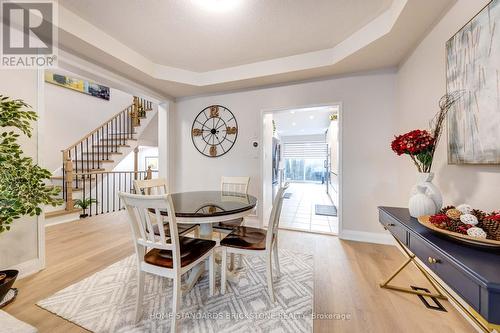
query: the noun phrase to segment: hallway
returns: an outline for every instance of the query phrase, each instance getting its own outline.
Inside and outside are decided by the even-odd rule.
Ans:
[[[327,205],[331,205],[332,201],[326,192],[325,185],[313,183],[290,183],[290,187],[286,192],[291,194],[290,198],[284,200],[280,223],[280,227],[283,228],[304,231],[323,233],[329,233],[338,234],[338,217],[315,215],[315,204]]]

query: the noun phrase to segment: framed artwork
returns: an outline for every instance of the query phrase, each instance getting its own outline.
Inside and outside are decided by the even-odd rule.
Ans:
[[[60,86],[66,88],[109,101],[110,97],[110,88],[93,82],[85,81],[81,79],[73,78],[63,75],[54,73],[50,71],[45,71],[45,82]]]
[[[151,166],[151,170],[156,171],[158,171],[158,165],[159,159],[156,155],[155,157],[145,157],[145,167],[147,170],[149,166]]]
[[[448,164],[500,164],[500,30],[500,0],[493,0],[486,6],[452,37],[446,42],[446,84],[448,93],[460,91],[463,95],[448,115]]]

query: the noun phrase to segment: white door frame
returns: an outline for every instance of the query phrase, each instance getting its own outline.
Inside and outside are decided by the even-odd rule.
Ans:
[[[303,105],[293,105],[284,107],[268,109],[262,109],[260,113],[260,124],[259,128],[260,148],[260,173],[261,179],[259,188],[260,190],[260,196],[264,201],[264,175],[265,171],[264,160],[264,118],[266,114],[280,112],[288,111],[292,109],[300,109],[318,107],[338,107],[338,120],[339,128],[338,137],[339,149],[338,184],[339,189],[338,194],[338,215],[339,231],[337,236],[341,238],[343,231],[342,215],[343,209],[343,129],[343,106],[342,102],[332,102],[330,103],[311,104]],[[264,214],[264,202],[258,207],[258,213],[261,218],[259,219],[260,227],[263,227],[265,215]]]

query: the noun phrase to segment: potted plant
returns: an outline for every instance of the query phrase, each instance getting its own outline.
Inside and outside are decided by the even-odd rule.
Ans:
[[[88,214],[86,212],[87,208],[89,208],[92,204],[96,204],[98,203],[96,199],[89,198],[85,198],[83,199],[79,199],[75,200],[74,205],[74,206],[82,209],[82,214],[80,214],[80,218],[84,218],[88,217]]]
[[[409,155],[418,170],[417,183],[412,189],[409,204],[410,215],[414,217],[434,214],[442,208],[442,196],[439,190],[432,182],[434,175],[431,171],[435,152],[441,136],[444,122],[449,111],[462,95],[462,91],[444,95],[439,102],[439,110],[435,117],[430,121],[430,131],[417,129],[395,137],[391,144],[391,148],[398,156],[403,155]]]
[[[47,185],[46,181],[50,178],[51,172],[38,166],[30,157],[25,156],[20,145],[17,141],[21,134],[31,138],[32,131],[31,122],[38,119],[36,112],[29,110],[30,106],[21,100],[16,100],[0,95],[0,166],[0,234],[9,231],[13,222],[24,215],[32,216],[41,214],[43,205],[51,205],[56,206],[63,203],[62,199],[58,199],[59,189]],[[0,299],[1,301],[16,279],[18,272],[14,270],[0,271]]]

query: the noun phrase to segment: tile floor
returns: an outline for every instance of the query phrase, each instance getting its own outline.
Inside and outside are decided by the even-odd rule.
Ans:
[[[323,233],[338,233],[338,217],[315,215],[315,204],[331,205],[332,202],[326,191],[325,185],[312,183],[291,183],[289,188],[285,193],[292,193],[290,199],[284,199],[280,222],[280,228]]]

